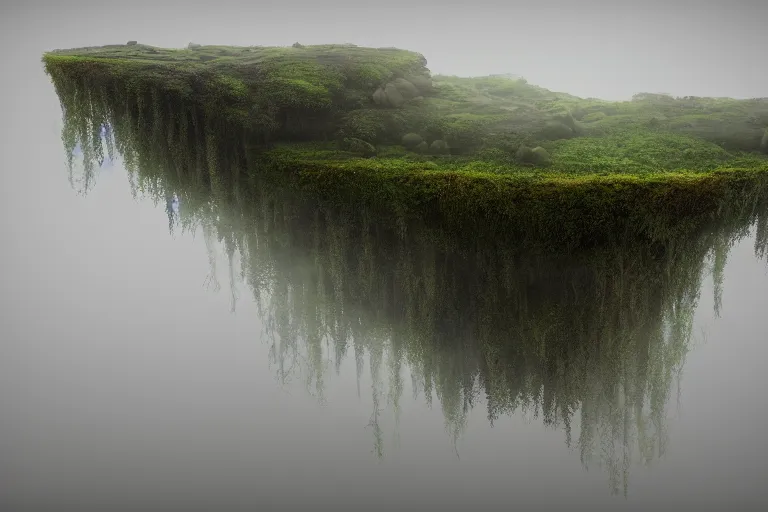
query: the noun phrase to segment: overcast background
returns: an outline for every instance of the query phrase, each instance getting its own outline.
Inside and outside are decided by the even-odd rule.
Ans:
[[[473,510],[495,504],[527,510],[546,503],[554,509],[631,510],[750,510],[745,504],[763,503],[768,462],[764,432],[768,416],[766,359],[768,270],[753,256],[752,239],[735,246],[725,270],[722,317],[714,320],[711,279],[705,285],[695,323],[696,345],[687,358],[679,403],[672,388],[669,452],[659,464],[632,470],[630,500],[611,499],[604,470],[583,471],[578,454],[566,448],[563,433],[517,415],[488,426],[484,405],[474,408],[457,457],[447,437],[441,407],[427,408],[404,389],[400,448],[390,450],[393,428],[387,426],[386,463],[373,464],[369,393],[356,397],[354,357],[327,386],[328,404],[321,406],[297,378],[294,389],[282,390],[274,380],[256,309],[243,285],[237,315],[231,315],[226,274],[218,295],[202,285],[210,268],[203,237],[169,236],[163,206],[133,199],[120,166],[101,171],[94,191],[83,199],[67,183],[59,101],[39,62],[44,50],[139,40],[146,44],[181,47],[187,44],[281,45],[338,42],[409,48],[425,54],[433,72],[466,75],[517,73],[540,85],[584,96],[622,99],[642,90],[687,95],[767,96],[768,2],[637,2],[636,6],[563,3],[568,9],[536,0],[527,6],[422,1],[332,4],[196,1],[34,1],[5,3],[0,8],[0,40],[3,50],[0,96],[0,511],[114,511],[104,503],[126,503],[125,509],[147,511],[172,502],[181,510],[264,510],[264,501],[306,505],[299,510],[405,510]]]
[[[81,0],[67,1],[15,1],[3,5],[0,36],[13,64],[37,56],[15,53],[18,41],[35,50],[125,42],[130,39],[157,46],[182,47],[191,41],[203,44],[278,45],[348,42],[369,46],[394,46],[423,52],[433,73],[468,75],[511,73],[525,76],[532,83],[582,96],[627,100],[635,92],[666,92],[677,95],[768,97],[768,2],[758,0],[633,2],[611,1],[546,1],[512,2],[480,0],[469,2],[399,1],[258,1],[232,0],[171,2],[139,0],[125,2]]]

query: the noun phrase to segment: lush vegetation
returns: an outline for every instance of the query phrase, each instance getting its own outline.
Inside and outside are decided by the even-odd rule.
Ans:
[[[280,173],[264,172],[264,159],[243,140],[210,127],[178,137],[178,116],[142,117],[137,105],[122,97],[110,104],[109,130],[99,132],[103,145],[124,159],[134,191],[167,205],[170,231],[202,231],[211,252],[211,282],[218,285],[215,252],[220,246],[229,258],[233,308],[237,298],[236,275],[245,279],[264,317],[265,333],[274,372],[281,381],[300,378],[321,401],[328,381],[346,358],[354,358],[359,379],[366,371],[371,375],[371,428],[376,455],[384,457],[388,449],[388,431],[401,415],[405,376],[410,372],[416,392],[442,409],[448,434],[454,442],[462,433],[471,409],[485,406],[490,423],[507,414],[526,413],[563,432],[566,444],[575,448],[586,467],[599,463],[608,473],[612,492],[628,492],[631,461],[651,462],[666,451],[665,408],[691,342],[693,317],[704,276],[713,274],[719,306],[724,264],[731,244],[757,226],[756,251],[765,258],[768,247],[768,212],[765,189],[748,187],[707,207],[711,211],[701,229],[667,232],[666,243],[649,243],[623,231],[618,244],[570,254],[539,255],[519,250],[515,241],[502,237],[491,243],[468,245],[416,218],[397,217],[398,223],[381,222],[371,209],[339,209],[285,185]],[[107,109],[88,104],[67,106],[68,115]],[[93,186],[94,169],[80,168],[82,186]],[[92,139],[79,140],[85,153],[94,154]],[[584,183],[575,178],[566,188],[596,182],[594,177]],[[317,161],[329,156],[323,148],[315,148]],[[648,213],[649,222],[661,219]]]
[[[665,451],[664,411],[672,382],[684,363],[703,276],[712,271],[719,301],[721,274],[730,245],[756,226],[758,254],[768,254],[768,163],[759,150],[768,148],[766,102],[640,95],[628,102],[612,103],[554,93],[508,77],[430,77],[422,57],[410,52],[337,46],[277,48],[192,47],[178,51],[133,45],[48,53],[44,61],[63,106],[63,135],[73,186],[86,193],[94,184],[103,158],[123,158],[135,192],[167,203],[170,230],[202,230],[213,252],[217,239],[230,258],[233,284],[235,254],[263,314],[276,373],[282,380],[299,371],[320,399],[326,382],[345,357],[354,357],[359,376],[367,359],[373,380],[371,423],[377,455],[383,456],[387,403],[398,417],[406,366],[428,402],[436,395],[453,439],[460,435],[472,407],[485,403],[489,421],[522,410],[539,416],[579,450],[585,465],[594,457],[606,465],[614,492],[627,492],[630,458],[649,461]]]
[[[215,147],[217,136],[247,142],[249,157],[260,162],[259,172],[277,175],[285,185],[297,187],[329,202],[349,209],[370,208],[381,216],[421,218],[459,234],[470,232],[496,237],[501,233],[525,245],[541,242],[550,249],[575,248],[612,242],[629,228],[660,242],[709,221],[723,200],[738,198],[768,182],[768,99],[677,98],[654,94],[639,94],[626,103],[584,99],[536,87],[519,78],[503,76],[465,78],[430,75],[423,55],[403,50],[362,48],[351,45],[234,48],[191,45],[188,49],[169,50],[136,44],[49,52],[43,58],[65,111],[64,137],[68,153],[79,143],[91,162],[103,155],[102,130],[117,129],[115,117],[130,118],[154,133],[158,143],[169,143],[177,160],[192,142]]]

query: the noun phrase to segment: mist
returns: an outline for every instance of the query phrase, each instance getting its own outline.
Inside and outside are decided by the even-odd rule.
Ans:
[[[344,43],[378,47],[392,46],[424,53],[433,74],[468,76],[508,73],[524,76],[530,83],[584,97],[624,100],[639,92],[661,92],[679,96],[721,96],[748,98],[768,96],[768,68],[764,64],[768,38],[768,2],[667,2],[623,4],[594,1],[575,4],[566,1],[517,4],[494,2],[445,2],[424,4],[413,2],[305,2],[301,3],[228,1],[151,2],[143,0],[128,3],[81,0],[64,4],[36,0],[3,6],[0,34],[4,46],[13,48],[15,43],[24,42],[24,48],[36,48],[38,55],[10,53],[12,65],[39,65],[39,53],[51,49],[121,43],[131,40],[160,47],[182,47],[190,43],[231,45],[272,45]]]

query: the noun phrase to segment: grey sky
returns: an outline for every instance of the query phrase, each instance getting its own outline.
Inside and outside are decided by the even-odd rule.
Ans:
[[[667,92],[678,95],[706,95],[744,97],[768,96],[768,67],[764,65],[768,38],[768,3],[755,0],[731,1],[601,2],[540,1],[524,3],[479,0],[472,2],[364,2],[250,2],[239,0],[170,2],[166,0],[121,2],[81,0],[63,3],[36,0],[3,7],[2,37],[31,43],[41,51],[52,48],[119,43],[132,39],[159,46],[183,46],[192,41],[205,44],[288,45],[298,40],[303,43],[350,42],[362,45],[403,47],[424,53],[434,73],[469,75],[513,73],[525,76],[533,83],[582,96],[624,99],[636,92]]]
[[[586,7],[557,10],[534,0],[536,9],[482,7],[481,2],[465,2],[472,7],[432,6],[411,0],[412,7],[397,7],[396,0],[378,3],[387,7],[272,7],[259,3],[187,0],[183,10],[164,1],[80,2],[30,0],[0,7],[0,42],[5,48],[0,102],[0,511],[55,510],[143,510],[166,503],[165,510],[259,510],[265,499],[294,509],[349,510],[404,510],[409,501],[415,509],[470,510],[496,505],[560,510],[578,503],[588,510],[683,510],[683,502],[696,510],[751,510],[748,500],[763,502],[767,457],[763,432],[768,416],[765,331],[768,278],[765,262],[754,259],[751,238],[733,248],[724,272],[722,318],[714,319],[711,279],[705,284],[695,322],[695,343],[686,360],[678,409],[672,388],[669,449],[656,465],[631,470],[630,502],[611,499],[603,469],[582,470],[578,452],[566,447],[562,430],[542,428],[541,420],[515,415],[488,426],[484,403],[474,409],[456,458],[438,401],[431,409],[411,396],[406,374],[397,450],[393,415],[386,416],[385,463],[374,464],[370,383],[365,380],[358,399],[354,356],[328,381],[326,405],[309,395],[302,377],[286,389],[277,385],[256,307],[243,284],[236,314],[231,314],[225,258],[219,249],[220,293],[203,286],[210,267],[203,236],[169,236],[163,204],[134,200],[120,166],[102,172],[87,199],[76,195],[67,181],[59,102],[40,65],[40,54],[47,49],[137,40],[160,46],[185,46],[189,41],[240,45],[341,42],[409,48],[425,53],[433,71],[459,74],[518,73],[541,85],[582,95],[622,98],[643,90],[702,95],[768,96],[765,62],[767,7],[735,1],[717,6],[701,2],[687,12],[673,0],[661,7],[613,8]],[[296,275],[312,275],[298,265]]]

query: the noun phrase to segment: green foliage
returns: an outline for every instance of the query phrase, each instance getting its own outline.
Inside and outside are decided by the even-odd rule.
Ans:
[[[574,133],[573,129],[561,122],[557,121],[551,121],[546,123],[546,124],[540,135],[543,140],[552,140],[565,139],[573,137]]]
[[[339,124],[338,134],[342,137],[352,137],[361,139],[371,143],[380,143],[385,142],[400,143],[403,126],[403,116],[399,112],[382,109],[359,109],[345,114]]]
[[[369,143],[360,139],[354,138],[344,138],[342,148],[343,150],[351,152],[360,154],[366,157],[376,156],[376,148]]]
[[[401,50],[361,48],[345,45],[326,45],[284,48],[270,47],[226,47],[204,46],[176,50],[162,49],[139,45],[79,49],[50,52],[43,56],[47,72],[55,80],[78,80],[85,77],[94,85],[109,87],[124,82],[138,90],[159,90],[163,93],[176,95],[211,111],[224,113],[228,122],[237,122],[257,132],[261,140],[308,138],[320,139],[337,129],[338,110],[357,108],[369,101],[374,89],[384,81],[407,75],[422,75],[426,73],[425,60],[420,54]],[[312,123],[296,119],[312,117]]]
[[[423,141],[423,138],[418,134],[413,132],[405,134],[402,138],[402,142],[403,146],[407,147],[412,149],[420,145]]]
[[[751,156],[730,153],[719,146],[693,137],[665,132],[659,132],[640,130],[624,130],[604,137],[586,137],[553,142],[550,148],[554,166],[564,172],[637,173],[648,173],[684,169],[692,171],[709,171],[725,165],[734,164],[750,166],[764,166],[768,161],[755,155]]]
[[[200,47],[193,50],[162,50],[140,45],[48,53],[43,60],[65,111],[63,137],[69,156],[78,143],[86,157],[84,189],[91,187],[94,163],[115,148],[101,141],[101,126],[114,126],[116,132],[150,132],[152,145],[169,144],[168,165],[210,160],[211,187],[219,180],[217,149],[221,139],[244,140],[258,148],[263,169],[273,169],[301,190],[336,204],[367,205],[415,218],[429,218],[455,232],[501,229],[504,236],[524,240],[545,236],[550,247],[578,247],[596,244],[632,228],[657,241],[673,231],[700,224],[734,194],[762,187],[768,168],[768,158],[680,132],[679,120],[692,116],[732,120],[744,127],[761,123],[757,149],[768,121],[762,114],[766,101],[752,101],[640,97],[630,102],[614,103],[579,99],[506,78],[475,78],[435,77],[435,94],[396,109],[372,106],[348,110],[350,91],[362,95],[361,77],[377,69],[383,82],[371,85],[368,94],[385,84],[394,85],[400,77],[426,76],[423,58],[410,52],[343,47],[261,48]],[[553,127],[570,136],[550,142],[540,135]],[[120,119],[131,119],[130,130],[116,126]],[[145,147],[129,158],[139,163]],[[182,149],[192,141],[201,150]],[[205,64],[199,60],[202,54],[213,58]],[[408,153],[399,143],[419,151]]]
[[[448,143],[442,140],[436,140],[432,142],[429,148],[430,152],[434,154],[445,154],[449,153],[450,149]]]
[[[515,158],[520,164],[534,163],[535,157],[531,148],[524,146],[520,146],[515,154]]]
[[[306,140],[325,140],[330,136],[359,138],[373,144],[398,144],[405,133],[418,133],[428,142],[446,140],[454,156],[482,158],[479,152],[494,148],[513,154],[520,145],[545,147],[557,161],[556,149],[548,142],[581,137],[603,137],[630,130],[671,132],[711,142],[728,151],[768,151],[763,141],[768,120],[768,99],[736,100],[717,98],[676,98],[661,94],[640,94],[625,102],[611,102],[577,97],[534,86],[519,78],[503,76],[465,78],[429,75],[423,55],[393,48],[362,48],[351,45],[292,46],[287,48],[203,46],[174,50],[138,45],[117,45],[46,53],[46,70],[57,80],[87,79],[94,84],[128,83],[133,90],[158,90],[204,106],[211,112],[222,112],[229,122],[239,122],[256,133],[262,142]]]
[[[105,153],[123,156],[134,191],[161,201],[174,196],[181,198],[179,214],[169,209],[169,226],[196,231],[222,243],[233,264],[236,251],[266,329],[277,377],[286,383],[295,367],[320,399],[329,377],[328,360],[340,369],[346,354],[354,353],[359,377],[364,353],[369,357],[372,388],[374,442],[378,456],[383,456],[380,414],[384,369],[391,375],[387,398],[397,412],[403,389],[401,371],[405,364],[412,372],[414,387],[440,403],[452,441],[462,433],[478,392],[484,393],[489,422],[521,410],[543,418],[545,424],[562,430],[570,447],[572,422],[580,418],[579,438],[574,441],[586,466],[595,455],[609,468],[612,492],[626,492],[629,457],[639,453],[644,462],[663,454],[665,409],[691,340],[692,320],[710,258],[716,274],[724,267],[726,247],[757,225],[756,253],[768,255],[768,159],[732,153],[700,139],[661,131],[631,130],[604,137],[584,137],[550,143],[554,166],[543,170],[509,163],[509,152],[490,145],[480,150],[484,158],[415,155],[398,146],[384,149],[377,158],[366,159],[325,142],[278,144],[267,152],[241,124],[224,122],[208,102],[212,97],[237,101],[239,83],[208,76],[206,101],[194,101],[164,87],[139,87],[136,82],[95,80],[103,65],[82,68],[78,66],[49,69],[63,108],[65,148],[69,157],[78,143],[84,152],[84,190],[93,185],[93,166]],[[371,154],[371,144],[346,137],[346,148]],[[398,126],[435,119],[403,112]],[[494,137],[497,144],[511,145],[518,136]],[[683,162],[698,169],[672,171]],[[545,151],[522,146],[530,156]],[[102,125],[111,128],[102,140]]]
[[[547,166],[551,164],[551,158],[548,152],[543,147],[539,146],[532,149],[531,152],[531,158],[533,163],[539,166]]]
[[[585,115],[582,119],[583,122],[590,122],[599,121],[604,119],[608,116],[605,112],[599,111],[597,112],[589,112],[591,113]]]

